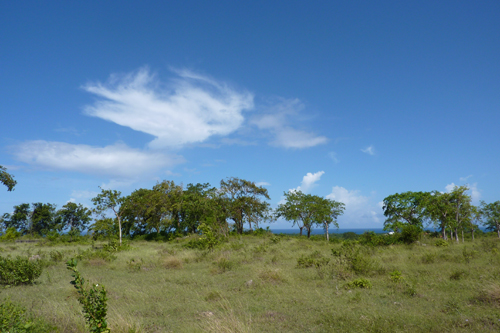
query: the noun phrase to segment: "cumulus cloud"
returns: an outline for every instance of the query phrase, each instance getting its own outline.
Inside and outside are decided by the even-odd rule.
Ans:
[[[267,182],[263,181],[264,182],[257,182],[256,185],[259,186],[270,186],[271,184]]]
[[[185,144],[202,142],[212,136],[217,135],[227,135],[238,129],[244,121],[243,111],[253,108],[253,95],[248,92],[238,92],[223,83],[189,71],[177,71],[178,78],[171,81],[169,85],[163,85],[146,67],[135,72],[122,76],[114,75],[105,83],[90,83],[82,87],[87,91],[92,93],[102,98],[93,105],[84,108],[86,114],[116,123],[151,135],[156,138],[149,144],[151,148],[177,147]]]
[[[445,189],[447,193],[449,193],[453,191],[453,189],[458,185],[455,185],[452,181],[452,183],[445,186]]]
[[[469,189],[469,194],[473,203],[474,204],[478,204],[480,200],[481,196],[481,193],[477,186],[477,183],[475,183],[471,185],[466,185]],[[455,187],[459,185],[457,185],[452,182],[452,183],[445,186],[445,189],[447,193],[448,193],[452,192]]]
[[[297,99],[291,100],[284,100],[276,104],[271,108],[270,113],[258,116],[253,119],[251,123],[257,126],[259,129],[268,130],[275,138],[269,143],[274,146],[288,148],[295,148],[299,149],[312,147],[317,145],[326,143],[329,140],[323,136],[318,136],[314,133],[296,129],[289,125],[289,118],[292,116],[296,116],[303,107],[303,104]]]
[[[372,227],[376,224],[380,224],[382,222],[381,217],[381,211],[380,202],[374,205],[369,197],[361,195],[359,191],[353,190],[347,190],[346,188],[338,186],[334,186],[331,193],[325,197],[345,204],[345,212],[339,219],[342,228],[351,227],[358,225],[361,225],[365,227]]]
[[[315,183],[320,180],[321,176],[324,174],[324,171],[320,171],[313,174],[314,173],[308,173],[304,176],[300,186],[292,190],[301,191],[307,193],[313,187],[314,187]]]
[[[13,151],[13,155],[20,161],[52,170],[75,171],[90,174],[96,174],[117,177],[134,178],[157,171],[163,168],[170,167],[185,161],[181,156],[173,155],[168,155],[156,152],[143,151],[131,148],[122,143],[119,143],[104,147],[95,147],[81,144],[76,145],[60,142],[54,142],[39,140],[34,141],[28,141],[17,145]]]
[[[370,145],[370,146],[364,149],[361,149],[361,151],[370,155],[375,155],[375,150],[373,146],[374,145]]]

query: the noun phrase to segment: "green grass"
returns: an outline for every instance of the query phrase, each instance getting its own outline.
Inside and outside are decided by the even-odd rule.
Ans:
[[[183,248],[188,239],[169,242],[131,242],[131,250],[115,253],[117,259],[109,261],[98,257],[81,261],[78,266],[81,275],[91,282],[104,285],[108,293],[108,322],[112,332],[414,332],[500,332],[500,242],[493,238],[484,239],[442,247],[435,246],[436,239],[423,239],[420,245],[399,245],[361,249],[359,258],[351,265],[332,255],[332,249],[340,250],[342,245],[289,236],[280,236],[279,242],[270,235],[260,237],[250,236],[234,237],[211,252]],[[52,246],[28,244],[0,243],[0,256],[25,256],[39,255],[47,266],[35,284],[1,289],[0,299],[9,298],[59,328],[60,332],[85,332],[85,323],[65,261],[92,247],[88,245],[62,245]],[[368,280],[373,287],[345,289],[344,285],[361,278]],[[309,267],[298,265],[299,258],[311,258],[326,263]],[[394,271],[400,272],[397,279],[390,277]]]

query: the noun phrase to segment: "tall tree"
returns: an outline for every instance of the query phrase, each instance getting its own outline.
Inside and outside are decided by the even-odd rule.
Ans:
[[[31,227],[31,221],[32,213],[29,202],[14,206],[14,210],[10,217],[4,221],[6,229],[10,228],[14,228],[22,234],[27,234]]]
[[[30,231],[32,234],[35,233],[41,235],[46,235],[50,231],[58,229],[56,218],[56,206],[52,204],[46,203],[33,203],[32,205],[31,226]]]
[[[107,190],[100,188],[102,192],[92,199],[91,200],[95,206],[95,211],[96,213],[104,216],[105,212],[111,210],[114,214],[118,223],[119,239],[119,243],[121,247],[122,241],[122,228],[121,221],[122,213],[119,209],[124,201],[120,191],[112,190]]]
[[[488,204],[481,200],[481,211],[485,219],[484,224],[488,230],[496,231],[499,238],[500,238],[500,201],[493,202]]]
[[[226,180],[221,180],[220,188],[225,200],[225,207],[228,217],[234,221],[236,229],[239,234],[243,234],[244,224],[248,222],[250,230],[252,230],[252,224],[260,218],[266,215],[266,211],[270,206],[263,204],[264,199],[270,200],[267,189],[257,185],[253,182],[233,177]]]
[[[472,214],[472,209],[471,196],[466,193],[469,189],[468,186],[455,186],[453,190],[450,193],[450,198],[451,204],[453,208],[453,214],[454,218],[453,225],[456,241],[459,242],[458,234],[458,230],[463,230],[467,225],[468,221],[470,221]]]
[[[396,230],[394,231],[402,230],[403,225],[414,225],[422,228],[424,219],[427,217],[426,206],[426,202],[430,195],[430,192],[405,192],[400,194],[398,193],[386,197],[383,201],[384,216],[386,216],[386,220],[384,223],[384,230]]]
[[[434,225],[440,227],[441,229],[443,239],[446,240],[447,238],[446,229],[452,225],[454,217],[453,214],[453,208],[451,200],[451,193],[442,193],[438,191],[433,191],[430,196],[428,196],[426,203],[426,209],[428,214],[430,218],[434,223]]]
[[[69,233],[73,238],[73,235],[79,235],[90,223],[92,214],[91,210],[85,207],[81,204],[77,204],[73,202],[69,202],[61,208],[57,213],[57,218],[61,229],[69,229]]]
[[[329,241],[329,225],[333,223],[336,228],[340,227],[338,225],[337,218],[344,213],[345,208],[345,204],[337,201],[321,197],[317,197],[316,201],[317,200],[314,218],[318,224],[322,225],[325,231],[327,241]]]
[[[328,235],[328,228],[331,223],[338,227],[337,220],[336,222],[337,217],[343,214],[344,208],[344,204],[336,201],[309,194],[302,193],[304,192],[292,190],[293,191],[284,192],[284,202],[278,205],[275,211],[276,218],[282,217],[289,221],[293,221],[293,226],[299,225],[300,235],[302,235],[304,229],[306,229],[308,238],[310,237],[312,228],[314,223],[322,225]]]
[[[12,191],[17,183],[14,179],[12,175],[8,173],[6,168],[0,165],[0,182],[7,187],[8,191]]]

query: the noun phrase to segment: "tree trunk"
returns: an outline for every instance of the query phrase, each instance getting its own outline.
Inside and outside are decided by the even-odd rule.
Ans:
[[[442,229],[443,239],[446,240],[447,240],[447,238],[445,226],[443,226]]]
[[[464,243],[464,232],[462,228],[462,243]]]
[[[299,227],[300,231],[300,236],[302,236],[303,228],[304,227]]]
[[[307,237],[310,238],[311,230],[310,226],[308,229],[307,227]]]
[[[119,244],[121,247],[122,243],[122,234],[121,221],[120,216],[117,216],[119,227]]]
[[[326,236],[326,240],[329,241],[329,236],[328,223],[325,223]]]
[[[456,242],[459,243],[458,230],[459,229],[455,228],[455,234]]]
[[[474,230],[473,228],[471,232],[472,234],[472,241],[474,241]]]

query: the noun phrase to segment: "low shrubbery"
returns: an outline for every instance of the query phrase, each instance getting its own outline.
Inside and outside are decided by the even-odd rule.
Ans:
[[[15,259],[0,257],[0,284],[7,285],[31,284],[42,274],[42,268],[40,262],[37,260],[30,260],[27,258],[22,257],[18,257]]]
[[[56,329],[45,322],[40,318],[38,318],[28,312],[24,307],[14,303],[9,299],[0,300],[0,332],[25,333],[41,333],[56,332]]]

